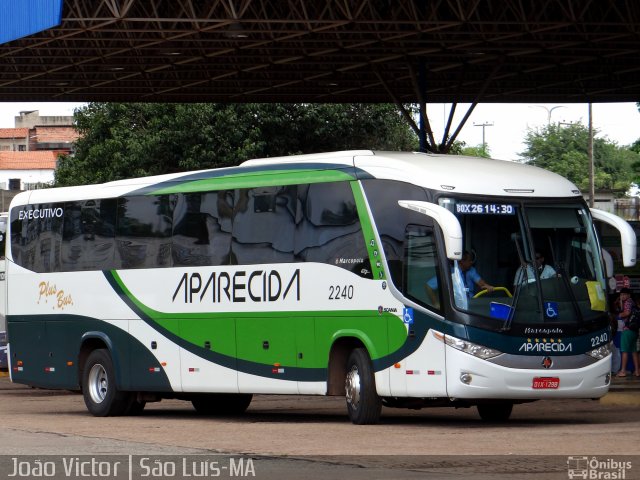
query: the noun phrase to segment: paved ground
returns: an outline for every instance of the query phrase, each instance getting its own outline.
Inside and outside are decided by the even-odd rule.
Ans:
[[[355,426],[347,421],[343,398],[295,396],[256,396],[246,415],[235,417],[198,417],[188,402],[166,401],[149,405],[141,417],[95,418],[87,413],[81,396],[70,392],[42,390],[11,384],[7,378],[0,378],[0,409],[3,413],[0,434],[1,453],[8,455],[132,455],[134,460],[145,455],[227,454],[226,458],[254,458],[261,473],[256,478],[335,478],[374,479],[453,478],[457,479],[566,478],[568,457],[608,460],[614,458],[632,461],[637,468],[625,472],[625,478],[640,478],[640,420],[640,382],[633,379],[616,382],[611,393],[602,400],[548,401],[516,406],[511,421],[506,424],[489,425],[480,421],[475,409],[427,409],[419,411],[385,409],[379,426]]]

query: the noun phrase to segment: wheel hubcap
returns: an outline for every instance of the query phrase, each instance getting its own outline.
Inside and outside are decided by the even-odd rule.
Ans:
[[[347,403],[353,407],[354,409],[358,407],[360,400],[360,378],[358,369],[356,365],[353,365],[348,373],[347,373],[345,382],[346,398]]]
[[[91,368],[88,378],[88,387],[90,396],[93,402],[100,403],[104,400],[107,394],[109,385],[108,384],[108,380],[106,372],[103,366],[98,363]]]

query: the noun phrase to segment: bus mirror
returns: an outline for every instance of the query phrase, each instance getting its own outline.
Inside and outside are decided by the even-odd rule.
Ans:
[[[623,219],[613,214],[602,210],[591,208],[590,210],[594,219],[608,224],[615,228],[619,231],[621,238],[622,255],[623,265],[626,267],[631,267],[635,265],[636,261],[636,236],[632,227]]]
[[[462,257],[462,230],[459,222],[455,215],[448,210],[436,204],[422,201],[406,200],[399,200],[398,203],[401,207],[414,211],[432,218],[439,226],[443,232],[447,258],[453,260],[460,260]]]

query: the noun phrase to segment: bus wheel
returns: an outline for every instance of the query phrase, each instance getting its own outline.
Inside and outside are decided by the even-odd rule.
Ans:
[[[234,415],[244,413],[249,406],[252,400],[252,394],[203,394],[192,397],[191,401],[197,413],[203,415]]]
[[[378,422],[380,417],[382,404],[381,400],[376,391],[374,375],[371,363],[369,356],[364,348],[357,348],[352,351],[347,362],[347,371],[345,380],[346,402],[350,420],[355,424],[374,424]]]
[[[485,403],[477,405],[478,412],[482,420],[489,422],[506,422],[509,418],[512,412],[513,406],[513,402],[496,402],[494,403]]]
[[[106,349],[98,349],[91,352],[88,357],[84,367],[83,374],[82,389],[85,403],[89,412],[95,416],[103,417],[106,416],[116,416],[124,414],[130,402],[130,395],[126,392],[121,392],[116,389],[115,375],[112,361],[110,355]]]

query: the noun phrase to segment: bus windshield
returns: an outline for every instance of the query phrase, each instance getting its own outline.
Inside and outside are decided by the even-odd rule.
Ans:
[[[507,328],[514,324],[552,324],[573,325],[600,318],[606,309],[605,293],[606,289],[600,251],[586,206],[581,203],[555,203],[497,202],[472,199],[442,198],[439,203],[457,216],[462,228],[465,250],[462,260],[454,262],[451,268],[451,287],[456,308],[473,314],[494,319]]]

